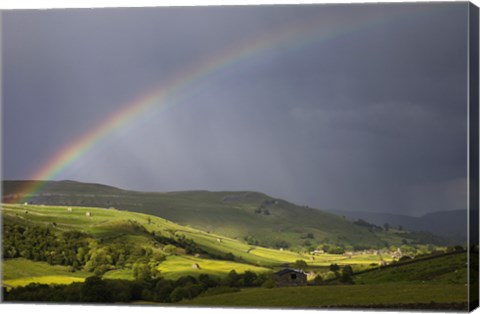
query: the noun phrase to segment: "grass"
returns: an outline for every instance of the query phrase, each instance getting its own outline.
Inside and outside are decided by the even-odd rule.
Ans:
[[[56,229],[61,231],[72,230],[78,230],[89,233],[96,237],[108,240],[123,237],[128,234],[129,238],[135,238],[134,243],[144,246],[151,246],[149,235],[135,228],[140,224],[149,232],[153,231],[157,234],[170,237],[174,234],[182,234],[191,239],[207,252],[221,256],[231,253],[235,256],[237,262],[252,264],[264,267],[278,267],[286,263],[292,263],[301,258],[313,267],[328,266],[332,263],[343,265],[349,264],[353,265],[358,264],[367,265],[373,262],[379,262],[379,256],[355,256],[349,260],[344,255],[324,254],[316,256],[314,261],[310,261],[310,256],[286,250],[282,251],[258,246],[251,246],[240,241],[210,232],[206,232],[177,224],[163,218],[121,210],[84,207],[70,207],[72,211],[68,211],[68,206],[48,206],[3,204],[3,215],[6,220],[13,219],[48,226],[56,224]],[[88,211],[92,215],[89,217],[85,216]]]
[[[81,271],[71,272],[68,267],[57,265],[53,266],[43,262],[35,262],[21,258],[12,259],[4,260],[2,264],[2,276],[3,274],[2,282],[5,286],[10,287],[24,286],[30,283],[59,284],[69,284],[73,282],[83,281],[87,277],[91,275],[90,273]]]
[[[76,282],[84,282],[85,278],[66,276],[40,276],[34,277],[23,278],[8,280],[4,280],[3,283],[6,287],[11,288],[23,286],[26,286],[31,283],[46,284],[56,284],[60,285],[62,284],[67,285]]]
[[[249,270],[257,273],[268,272],[300,259],[305,260],[310,270],[320,273],[324,279],[332,275],[328,270],[328,266],[333,263],[340,265],[352,265],[355,271],[370,267],[370,264],[379,262],[382,257],[375,255],[357,255],[350,258],[342,255],[326,254],[316,255],[314,260],[310,260],[311,256],[286,250],[278,250],[245,244],[239,240],[177,224],[163,218],[121,210],[84,207],[73,207],[71,212],[66,206],[6,205],[1,208],[4,223],[18,222],[48,226],[57,231],[80,230],[88,233],[105,243],[121,241],[156,250],[162,249],[153,240],[152,232],[167,237],[182,235],[193,240],[205,251],[221,256],[231,253],[235,256],[235,261],[228,261],[184,254],[178,249],[176,255],[169,255],[157,267],[165,278],[174,279],[188,275],[208,274],[214,276],[225,276],[232,270],[241,273]],[[266,289],[258,288],[245,289],[239,292],[200,297],[183,304],[208,305],[287,307],[359,306],[394,304],[438,303],[465,302],[467,296],[465,254],[456,254],[417,262],[413,264],[385,268],[353,276],[356,285],[337,285]],[[46,263],[17,258],[3,261],[3,284],[8,287],[24,286],[32,282],[51,284],[67,284],[83,280],[93,274],[86,272],[70,272],[67,266],[52,266]],[[133,280],[133,273],[130,268],[108,271],[103,278]],[[193,264],[199,264],[199,269],[192,268]],[[197,197],[205,197],[200,192]],[[246,210],[242,206],[238,210]],[[389,261],[388,257],[382,259]]]
[[[352,265],[355,271],[370,267],[370,264],[380,262],[381,257],[376,255],[359,255],[348,258],[342,255],[328,254],[315,255],[314,260],[310,260],[311,256],[286,250],[278,250],[249,245],[235,239],[177,224],[163,218],[121,210],[83,207],[71,207],[71,211],[65,206],[12,205],[7,203],[2,209],[5,224],[14,221],[51,226],[55,223],[57,231],[81,230],[107,242],[112,241],[124,241],[157,250],[150,232],[165,236],[182,235],[193,240],[204,250],[214,255],[223,256],[231,252],[235,257],[235,261],[217,260],[178,253],[169,257],[159,265],[159,269],[164,277],[174,279],[187,275],[197,275],[201,273],[218,276],[224,276],[233,269],[240,273],[249,270],[259,273],[278,269],[287,263],[293,263],[299,259],[307,262],[310,271],[321,274],[323,278],[329,278],[328,266],[333,263],[340,265]],[[92,273],[70,273],[67,268],[59,266],[51,266],[45,263],[36,263],[21,259],[7,260],[4,267],[5,283],[12,286],[27,283],[36,280],[40,282],[61,283],[86,277]],[[439,273],[437,282],[446,283],[459,283],[467,269],[462,266],[462,261],[458,259],[451,268],[440,268],[447,262],[437,263],[437,268],[427,263],[422,269],[417,266],[403,270],[397,268],[379,275],[375,272],[359,275],[355,280],[361,283],[382,283],[400,281],[421,281],[426,279],[414,279],[412,273],[421,273],[428,277],[429,270]],[[131,268],[108,271],[103,278],[133,280],[133,274]],[[201,269],[192,269],[193,264],[199,264]],[[455,273],[450,272],[452,267],[459,271]],[[86,216],[88,211],[92,216]],[[389,262],[388,257],[383,258]],[[143,225],[144,229],[138,227]]]
[[[186,275],[196,275],[203,273],[219,276],[224,276],[233,269],[240,273],[249,270],[260,273],[272,270],[258,265],[271,266],[277,266],[286,261],[294,261],[303,257],[297,253],[256,247],[254,254],[248,253],[250,246],[236,240],[173,223],[162,218],[124,211],[109,209],[78,207],[72,207],[58,206],[18,205],[4,204],[3,212],[4,223],[20,222],[51,226],[55,223],[56,227],[52,229],[57,231],[78,230],[88,233],[100,239],[105,243],[119,241],[132,243],[138,246],[147,247],[157,250],[150,232],[169,237],[180,234],[192,239],[204,250],[223,256],[230,252],[236,255],[237,261],[216,260],[182,254],[168,257],[160,265],[159,269],[166,278],[176,278]],[[39,276],[57,275],[51,267],[40,267],[37,272],[29,275],[18,275],[13,271],[15,267],[5,268],[4,273],[12,279],[18,280],[29,277],[39,280]],[[133,274],[131,269],[122,269],[107,272],[103,278],[133,280]],[[17,264],[18,269],[27,269],[21,263],[37,264],[26,260],[17,259],[8,261],[10,265]],[[51,277],[49,283],[64,283],[65,279],[58,277],[58,281]],[[200,264],[201,269],[197,270],[191,268],[194,263]],[[61,274],[66,277],[72,277],[71,273]],[[144,227],[147,231],[138,227],[139,225]],[[92,216],[86,216],[87,211]],[[89,273],[84,276],[93,274]]]
[[[114,270],[106,272],[102,277],[104,279],[111,279],[130,280],[134,280],[134,277],[132,269],[122,269],[118,270]]]
[[[283,288],[268,289],[264,288],[256,288],[244,289],[239,292],[198,298],[182,302],[182,304],[208,306],[273,307],[287,307],[303,308],[353,306],[367,306],[399,304],[414,304],[435,302],[440,303],[458,303],[467,301],[467,287],[462,285],[424,284],[397,284],[361,285],[348,285]]]
[[[373,284],[399,282],[424,282],[442,284],[458,284],[462,285],[467,284],[467,256],[465,252],[460,254],[441,256],[427,260],[420,260],[417,262],[396,267],[389,267],[372,271],[354,276],[354,282],[361,284]]]
[[[235,270],[238,273],[242,273],[248,270],[257,273],[257,274],[270,271],[269,269],[265,268],[257,267],[250,265],[237,263],[229,261],[223,261],[197,258],[190,256],[182,255],[184,256],[171,256],[167,257],[166,261],[162,262],[158,268],[163,276],[168,279],[178,279],[179,277],[188,275],[197,276],[202,273],[222,277],[228,274],[231,270]],[[195,263],[199,265],[199,269],[195,269],[192,267]]]

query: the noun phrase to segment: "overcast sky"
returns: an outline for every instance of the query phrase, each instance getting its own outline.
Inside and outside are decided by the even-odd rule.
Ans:
[[[3,92],[3,179],[28,179],[66,146],[148,91],[198,67],[207,60],[214,60],[227,52],[284,35],[281,40],[207,73],[159,101],[143,115],[137,116],[95,145],[70,166],[53,178],[108,184],[127,189],[151,191],[201,190],[254,190],[297,203],[323,209],[363,210],[413,214],[466,207],[467,113],[467,3],[438,3],[433,4],[345,5],[107,9],[7,11],[2,16]]]

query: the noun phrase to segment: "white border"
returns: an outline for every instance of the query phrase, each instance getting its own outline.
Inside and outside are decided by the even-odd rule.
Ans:
[[[71,305],[5,304],[1,303],[0,308],[1,313],[30,313],[34,312],[38,314],[44,313],[53,314],[83,314],[87,311],[93,314],[102,314],[106,311],[114,311],[118,314],[130,314],[140,312],[144,314],[172,313],[189,314],[238,314],[242,313],[257,314],[287,314],[314,313],[334,313],[343,314],[362,313],[366,314],[385,313],[406,313],[406,311],[371,311],[357,310],[353,311],[343,310],[310,310],[258,309],[192,308],[184,308],[149,306],[110,306]],[[380,0],[324,0],[320,1],[310,0],[291,1],[285,0],[179,0],[174,1],[168,0],[66,0],[2,0],[0,4],[0,10],[19,9],[41,9],[64,8],[96,8],[119,7],[140,7],[173,6],[212,5],[254,5],[293,4],[330,3],[378,3]],[[383,2],[395,3],[404,2],[453,2],[448,0],[425,1],[413,0],[388,0]],[[1,23],[0,25],[0,75],[1,71]],[[480,0],[471,0],[473,4],[480,7]],[[0,80],[0,102],[2,98],[2,85]],[[0,122],[2,118],[0,109]]]

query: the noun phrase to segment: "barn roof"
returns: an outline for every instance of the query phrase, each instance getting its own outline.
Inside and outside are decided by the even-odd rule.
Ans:
[[[302,270],[296,269],[287,268],[283,269],[275,273],[275,275],[277,275],[281,276],[285,274],[292,273],[296,273],[305,274]]]

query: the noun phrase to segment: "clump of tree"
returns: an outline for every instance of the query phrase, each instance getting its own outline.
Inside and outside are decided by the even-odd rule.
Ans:
[[[379,231],[383,230],[381,229],[383,228],[374,224],[369,223],[362,219],[358,219],[353,223],[359,226],[367,228],[370,232]]]
[[[252,235],[248,235],[244,237],[245,242],[250,245],[259,245],[259,241]]]
[[[348,284],[353,284],[354,282],[352,278],[353,272],[353,270],[351,266],[349,265],[347,265],[343,267],[342,272],[340,278],[339,277],[340,282]]]
[[[302,239],[312,239],[314,238],[314,234],[310,232],[309,232],[305,234],[300,237]]]
[[[286,249],[290,247],[290,244],[284,240],[279,240],[274,243],[274,247],[278,249]]]
[[[294,268],[302,270],[306,270],[308,266],[306,262],[303,260],[296,260],[294,264],[293,265]]]
[[[27,226],[16,224],[5,224],[3,234],[3,258],[15,258],[22,257],[30,260],[47,262],[52,265],[60,265],[71,266],[73,270],[77,270],[84,265],[88,258],[87,254],[91,247],[97,244],[95,240],[86,234],[78,231],[70,231],[62,233],[53,232],[50,227],[32,226]]]
[[[321,285],[323,284],[323,280],[321,276],[317,274],[312,281],[312,284],[315,285]]]
[[[341,246],[335,246],[331,245],[327,248],[326,252],[332,254],[343,254],[345,253],[345,249]]]
[[[17,224],[4,224],[3,253],[4,258],[15,258],[22,257],[34,261],[41,261],[49,263],[51,265],[60,265],[69,266],[73,272],[82,268],[97,275],[101,275],[110,270],[123,268],[133,264],[141,259],[146,264],[155,262],[157,266],[166,257],[160,252],[151,248],[145,248],[131,244],[122,242],[103,243],[87,234],[77,231],[73,231],[61,232],[57,230],[53,231],[50,227],[21,225]]]

